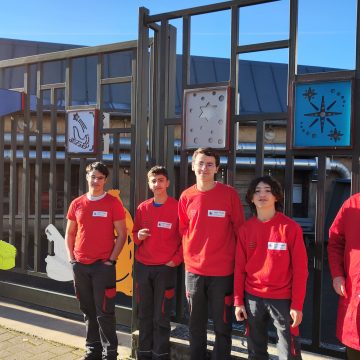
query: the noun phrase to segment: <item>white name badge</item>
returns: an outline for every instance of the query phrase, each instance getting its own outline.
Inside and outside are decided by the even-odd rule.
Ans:
[[[208,215],[209,217],[213,217],[224,218],[226,213],[225,211],[219,210],[208,210]]]
[[[268,242],[268,249],[271,250],[278,250],[283,251],[287,250],[287,244],[282,242]]]
[[[107,214],[109,214],[105,211],[93,211],[93,212],[92,216],[95,217],[107,217]]]
[[[172,228],[172,224],[171,223],[159,221],[157,226],[159,227],[157,228],[163,228],[170,229]]]

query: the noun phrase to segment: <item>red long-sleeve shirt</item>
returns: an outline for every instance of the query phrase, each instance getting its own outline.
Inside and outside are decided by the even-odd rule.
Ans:
[[[266,222],[261,222],[255,216],[246,221],[239,231],[238,242],[236,252],[236,257],[234,283],[234,306],[244,305],[244,291],[259,297],[277,299],[291,299],[291,308],[301,311],[305,297],[308,272],[308,264],[306,250],[303,239],[301,227],[294,221],[281,213],[277,213],[272,219]]]
[[[183,260],[181,239],[178,226],[178,216],[177,212],[178,206],[178,201],[171,197],[168,197],[165,203],[160,206],[154,206],[154,199],[152,198],[145,201],[140,204],[137,209],[133,229],[134,241],[138,246],[135,256],[137,261],[145,265],[164,265],[170,261],[174,261],[175,265],[179,265]],[[139,230],[144,228],[148,228],[151,235],[143,241],[139,240],[137,235]]]
[[[339,340],[345,345],[360,351],[360,257],[360,244],[359,233],[360,211],[360,193],[352,196],[344,202],[329,230],[328,256],[330,269],[332,278],[340,276],[345,277],[345,287],[347,296],[340,296],[339,300],[337,318],[337,326],[336,333]]]
[[[197,274],[207,276],[226,276],[234,273],[234,261],[237,231],[244,220],[243,208],[236,190],[230,186],[217,182],[213,189],[204,192],[197,190],[196,185],[190,187],[183,192],[179,200],[179,220],[180,232],[183,236],[184,263],[187,271]]]

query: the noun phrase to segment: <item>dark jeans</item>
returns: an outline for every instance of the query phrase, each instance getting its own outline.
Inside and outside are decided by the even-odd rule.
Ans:
[[[290,316],[290,299],[268,299],[262,298],[245,293],[245,306],[248,317],[248,349],[249,355],[248,359],[253,360],[268,360],[269,356],[267,351],[268,341],[268,323],[271,319],[277,331],[278,341],[277,345],[279,360],[290,360],[301,359],[300,346],[298,342],[298,338],[292,335],[290,329],[292,320]]]
[[[75,263],[73,266],[75,293],[80,303],[80,308],[84,315],[86,327],[86,345],[89,358],[113,360],[117,358],[117,350],[118,342],[116,332],[115,303],[116,293],[116,277],[114,265],[106,265],[101,260],[92,264],[87,264]]]
[[[139,347],[137,353],[138,359],[169,359],[170,343],[169,344],[170,332],[170,320],[172,300],[174,296],[174,291],[176,272],[176,268],[164,265],[154,266],[150,266],[139,263],[136,263],[136,284],[139,324]]]
[[[232,315],[233,295],[233,275],[227,276],[204,276],[186,272],[186,294],[189,306],[190,315],[189,322],[191,360],[201,360],[206,359],[207,337],[208,307],[209,305],[214,324],[215,338],[215,343],[211,358],[214,360],[226,360],[230,359],[231,347]]]

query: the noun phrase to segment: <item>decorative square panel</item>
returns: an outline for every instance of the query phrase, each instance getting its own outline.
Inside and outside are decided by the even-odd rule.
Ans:
[[[223,86],[219,87],[215,87],[192,89],[188,89],[184,91],[184,103],[183,116],[184,120],[183,133],[183,147],[186,149],[192,149],[202,147],[208,147],[220,149],[227,149],[229,141],[229,123],[230,113],[229,109],[230,89],[228,86]]]
[[[69,153],[80,154],[94,154],[96,151],[97,137],[96,139],[97,131],[98,110],[94,109],[95,110],[72,110],[67,112],[67,150]]]
[[[311,148],[316,147],[320,148],[327,147],[335,148],[340,147],[351,147],[352,102],[352,80],[343,80],[341,81],[318,81],[295,84],[294,93],[293,132],[293,147]]]

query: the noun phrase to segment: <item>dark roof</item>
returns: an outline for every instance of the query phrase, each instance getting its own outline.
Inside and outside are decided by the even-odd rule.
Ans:
[[[240,60],[239,65],[240,114],[247,114],[263,112],[287,112],[287,74],[288,68],[287,64]],[[73,59],[73,80],[72,87],[73,105],[79,105],[96,104],[96,68],[97,60],[96,56]],[[196,56],[191,56],[191,84],[204,84],[228,81],[230,72],[230,59]],[[77,45],[59,44],[7,39],[0,39],[0,60],[43,53],[59,51],[81,47]],[[129,114],[131,103],[131,91],[129,84],[105,85],[103,94],[105,111],[117,111]],[[115,53],[105,56],[104,67],[105,77],[118,76],[126,76],[131,74],[131,68],[132,52]],[[56,83],[65,81],[65,61],[57,61],[44,65],[44,83]],[[4,88],[15,88],[22,87],[23,77],[23,69],[15,68],[4,72]],[[181,84],[182,74],[182,56],[177,54],[176,93],[176,113],[181,114],[182,98]],[[299,66],[298,74],[329,71],[333,69],[309,66]],[[64,92],[58,92],[58,107],[64,107]],[[35,94],[35,67],[34,74],[31,78],[32,93]],[[49,103],[50,94],[44,92],[44,104]]]

